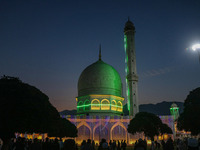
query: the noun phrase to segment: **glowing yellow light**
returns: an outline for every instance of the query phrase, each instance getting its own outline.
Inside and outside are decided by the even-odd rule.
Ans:
[[[167,140],[168,139],[168,135],[166,134],[164,134],[164,140]]]
[[[158,136],[158,139],[161,141],[162,140],[162,136]]]
[[[119,101],[118,100],[117,107],[118,107],[117,110],[118,111],[122,112],[122,103]]]
[[[95,140],[94,142],[99,145],[99,141]]]
[[[93,110],[109,110],[122,112],[123,110],[122,102],[118,100],[124,100],[124,98],[116,96],[112,96],[112,98],[116,98],[116,100],[112,100],[110,104],[110,101],[108,99],[104,99],[100,101],[101,100],[96,99],[96,98],[91,101],[91,105],[89,100],[87,100],[83,103],[82,101],[78,102],[77,109],[78,111],[82,111],[86,110],[84,111]],[[117,99],[118,103],[116,101]],[[105,95],[104,96],[105,98]],[[110,95],[109,96],[110,98]]]
[[[36,138],[40,140],[42,139],[42,136],[40,135]]]
[[[152,143],[151,140],[147,140],[147,144],[150,145]]]
[[[102,106],[99,104],[89,104],[87,105],[77,106],[78,108],[88,106],[92,105],[90,106]],[[110,104],[102,104],[105,106],[112,106],[110,107],[114,106],[112,107],[122,108],[122,106],[118,106]]]
[[[33,139],[33,136],[30,134],[28,134],[27,137],[27,139]]]
[[[101,102],[101,110],[109,110],[110,109],[110,105],[108,104],[110,104],[109,100],[105,99],[104,98]]]
[[[100,101],[97,99],[93,99],[91,103],[91,110],[100,110]]]
[[[96,108],[95,107],[91,108],[91,110],[100,110],[100,107]]]
[[[112,100],[111,105],[111,110],[112,110],[116,111],[117,109],[116,105],[116,101],[114,100]]]
[[[129,143],[131,144],[135,144],[136,140],[130,140]]]

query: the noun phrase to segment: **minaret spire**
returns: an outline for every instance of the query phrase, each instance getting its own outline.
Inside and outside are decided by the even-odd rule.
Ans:
[[[101,60],[101,45],[100,43],[99,50],[99,60]]]
[[[135,45],[135,28],[133,24],[129,19],[129,17],[128,16],[128,20],[125,25],[124,32],[124,42],[126,58],[126,82],[127,90],[126,88],[127,96],[127,101],[129,113],[129,115],[134,117],[139,111],[138,93],[138,89],[137,85],[138,81],[138,77],[136,68],[136,64]]]

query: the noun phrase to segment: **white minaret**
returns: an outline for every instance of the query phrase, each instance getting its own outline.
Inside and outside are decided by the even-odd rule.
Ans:
[[[126,64],[126,86],[127,100],[127,104],[129,112],[129,115],[134,117],[136,113],[140,112],[139,111],[138,98],[138,90],[137,85],[138,79],[136,67],[136,63],[135,46],[135,36],[134,38],[135,32],[135,28],[132,22],[128,19],[128,20],[125,25],[124,32],[124,44],[126,56],[125,60]]]

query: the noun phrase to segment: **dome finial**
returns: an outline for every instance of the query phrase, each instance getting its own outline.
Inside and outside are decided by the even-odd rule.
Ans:
[[[128,21],[130,21],[129,15],[128,17]]]
[[[101,45],[100,43],[99,50],[99,60],[101,60]]]

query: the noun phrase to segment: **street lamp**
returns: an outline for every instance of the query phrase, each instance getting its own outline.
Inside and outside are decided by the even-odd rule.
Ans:
[[[194,51],[197,51],[199,56],[199,64],[200,62],[200,44],[194,44],[192,47],[193,52]]]

